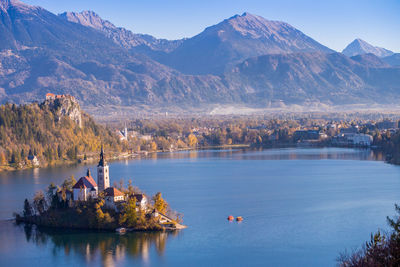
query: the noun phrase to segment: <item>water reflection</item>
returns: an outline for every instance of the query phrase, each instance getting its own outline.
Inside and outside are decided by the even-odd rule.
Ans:
[[[206,159],[215,158],[221,158],[237,160],[318,160],[322,159],[339,160],[374,160],[383,161],[384,159],[382,152],[376,151],[369,149],[358,149],[336,148],[296,148],[274,149],[264,149],[243,148],[237,149],[233,148],[231,149],[225,149],[184,151],[169,153],[156,153],[151,155],[151,159],[195,159],[208,158]]]
[[[102,232],[85,232],[77,230],[67,230],[47,228],[41,228],[30,225],[22,224],[17,226],[23,229],[26,241],[40,247],[50,247],[52,253],[55,257],[61,254],[68,256],[72,256],[79,257],[81,262],[89,263],[100,262],[104,266],[118,266],[119,263],[128,259],[138,262],[147,263],[156,255],[160,258],[164,256],[167,240],[175,237],[181,233],[177,232],[142,232],[128,233],[124,235],[120,235],[116,233]],[[153,248],[156,253],[152,253]]]

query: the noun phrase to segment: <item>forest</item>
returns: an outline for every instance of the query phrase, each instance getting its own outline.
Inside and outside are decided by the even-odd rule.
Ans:
[[[36,156],[39,161],[41,166],[66,162],[75,162],[80,158],[84,158],[87,153],[98,151],[103,143],[105,148],[114,151],[121,151],[125,149],[123,145],[112,131],[112,130],[96,123],[93,118],[82,111],[82,128],[67,116],[58,117],[58,110],[45,103],[40,104],[36,103],[22,105],[6,104],[0,106],[0,169],[14,169],[30,167],[32,157]]]

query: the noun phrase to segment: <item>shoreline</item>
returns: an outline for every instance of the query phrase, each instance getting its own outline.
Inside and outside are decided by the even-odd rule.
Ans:
[[[5,221],[13,222],[17,225],[21,224],[35,226],[39,228],[49,229],[70,230],[86,232],[90,231],[91,232],[98,232],[113,233],[117,233],[116,229],[106,228],[97,228],[79,227],[55,226],[37,223],[37,222],[28,221],[22,218],[19,219],[15,218],[14,219],[4,220]],[[175,229],[173,230],[162,228],[163,227],[155,229],[137,229],[131,228],[126,232],[161,232],[168,231],[181,230],[179,229]]]
[[[116,161],[126,159],[134,159],[140,157],[147,157],[154,154],[161,153],[172,152],[189,151],[209,149],[234,148],[250,148],[250,145],[240,144],[236,144],[234,145],[229,145],[211,146],[191,148],[186,148],[170,150],[145,151],[129,153],[130,152],[109,152],[113,155],[107,159],[110,161]],[[20,168],[16,167],[13,167],[9,165],[5,166],[0,166],[0,172],[11,172],[24,170],[35,169],[39,169],[51,167],[58,167],[76,165],[83,165],[90,164],[97,161],[97,158],[91,157],[86,160],[80,159],[74,161],[68,160],[55,162],[41,166],[29,166]]]
[[[198,151],[212,149],[233,149],[254,148],[263,149],[286,148],[310,148],[315,147],[319,148],[330,147],[344,148],[363,149],[370,149],[385,152],[381,149],[376,147],[366,147],[344,146],[335,146],[324,143],[312,143],[304,142],[302,143],[280,143],[272,144],[264,146],[252,146],[248,144],[221,145],[200,147],[192,148],[186,148],[170,150],[145,151],[129,153],[130,152],[114,152],[111,157],[109,157],[108,161],[117,161],[125,159],[146,158],[152,155],[160,153],[171,153],[175,152],[188,151]],[[0,173],[5,172],[10,172],[33,169],[39,169],[53,167],[62,167],[76,165],[85,165],[90,164],[98,160],[94,157],[90,157],[86,160],[81,159],[74,161],[63,161],[36,167],[31,166],[23,168],[17,168],[9,166],[6,168],[0,165]],[[388,161],[385,158],[384,161],[390,164],[396,165],[400,165],[392,161]]]

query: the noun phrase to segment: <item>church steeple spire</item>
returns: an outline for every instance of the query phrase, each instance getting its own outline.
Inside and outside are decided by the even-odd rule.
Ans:
[[[99,161],[98,166],[102,166],[103,167],[107,164],[105,158],[103,144],[101,147],[100,159]]]

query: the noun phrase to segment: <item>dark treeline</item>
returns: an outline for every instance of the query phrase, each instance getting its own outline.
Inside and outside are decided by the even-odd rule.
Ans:
[[[370,241],[367,241],[362,247],[362,248],[352,253],[342,253],[338,258],[339,265],[345,267],[363,267],[369,266],[373,267],[378,266],[384,266],[391,267],[400,266],[400,216],[395,218],[387,218],[388,223],[391,228],[390,232],[386,234],[379,231],[376,233],[371,235]],[[400,207],[395,204],[395,208],[398,214],[400,214]]]
[[[396,131],[396,132],[392,134],[389,132],[385,134],[380,136],[380,138],[376,138],[375,144],[376,143],[385,152],[387,161],[391,163],[399,165],[400,163],[400,131]]]
[[[47,105],[34,103],[26,105],[5,104],[0,106],[0,166],[4,168],[8,167],[21,168],[26,167],[32,162],[28,159],[35,155],[39,159],[41,165],[45,165],[60,161],[74,161],[86,153],[98,151],[102,142],[107,147],[112,147],[112,150],[122,150],[123,146],[112,132],[112,131],[103,126],[96,124],[89,115],[82,113],[82,128],[67,116],[58,117],[56,111]]]

